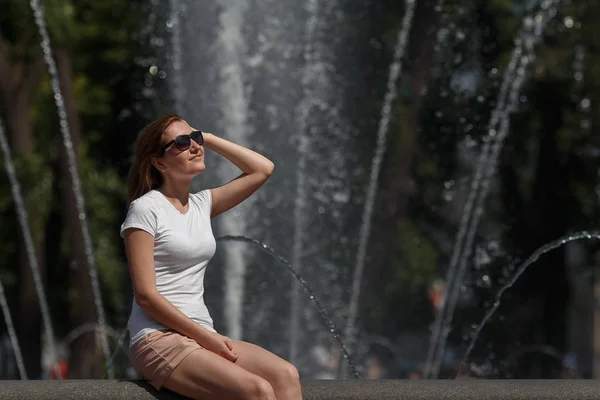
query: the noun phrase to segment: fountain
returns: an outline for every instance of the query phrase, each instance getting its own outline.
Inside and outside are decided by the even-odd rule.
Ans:
[[[291,170],[272,177],[266,186],[283,185],[296,194],[292,200],[285,198],[277,207],[293,207],[288,244],[279,237],[278,246],[291,249],[291,264],[301,269],[314,249],[306,234],[317,194],[328,203],[329,196],[340,202],[346,201],[345,185],[339,183],[343,179],[344,167],[333,171],[336,176],[325,182],[316,182],[310,176],[316,155],[312,139],[321,135],[317,119],[326,118],[337,123],[340,119],[336,112],[330,76],[332,70],[323,31],[324,21],[339,8],[334,1],[325,5],[315,1],[306,3],[304,7],[267,2],[252,4],[248,2],[222,1],[218,10],[204,4],[170,2],[171,7],[186,7],[185,18],[170,19],[173,49],[171,57],[172,91],[180,107],[189,111],[185,117],[199,128],[207,130],[257,150],[271,151],[264,143],[272,140],[274,146],[280,145],[286,150],[280,154],[267,154],[276,164],[276,175],[281,168]],[[248,296],[244,288],[248,279],[246,271],[251,255],[234,243],[223,256],[223,292],[222,307],[214,307],[224,314],[216,317],[227,321],[227,332],[230,337],[239,338],[247,335],[241,327],[249,322],[242,320],[242,304],[248,305]],[[214,223],[216,233],[264,237],[269,234],[268,225],[260,216],[269,210],[249,211],[263,205],[253,205],[253,199],[270,189],[266,187],[248,201],[216,219]],[[305,337],[307,327],[303,321],[308,306],[302,302],[301,288],[297,283],[288,281],[292,287],[290,291],[278,287],[277,291],[290,300],[289,335],[288,351],[290,360],[304,344],[299,343],[300,337]],[[207,152],[207,167],[217,173],[199,177],[197,188],[220,184],[235,177],[236,173],[226,161]],[[305,31],[299,33],[282,24],[288,18],[295,18]],[[213,44],[199,50],[195,48],[199,34]],[[197,23],[210,16],[220,24]],[[290,75],[298,78],[298,83],[289,84]],[[337,162],[343,159],[340,152],[332,158]],[[294,166],[290,168],[290,153],[294,155]],[[217,96],[200,96],[200,92],[213,93]],[[255,23],[252,18],[258,15],[265,16]],[[294,126],[287,139],[284,131]],[[182,14],[172,8],[169,15]],[[185,94],[179,89],[187,81]],[[281,199],[283,193],[276,193],[273,197]],[[289,176],[297,177],[293,185]],[[206,290],[216,293],[220,288]],[[265,87],[273,87],[267,94]],[[273,327],[273,332],[283,328]],[[220,262],[218,253],[216,263]]]
[[[579,240],[600,239],[600,233],[596,232],[588,232],[584,231],[574,233],[551,242],[544,245],[539,248],[519,266],[509,281],[502,286],[495,296],[493,306],[486,312],[482,321],[476,326],[471,335],[471,339],[461,362],[457,375],[461,375],[462,368],[466,363],[470,354],[473,349],[478,338],[482,330],[500,305],[500,300],[505,291],[511,288],[528,267],[534,263],[544,254],[573,241]]]
[[[184,118],[191,124],[199,129],[212,132],[243,145],[248,145],[248,138],[251,134],[251,126],[248,122],[248,89],[245,84],[246,74],[244,62],[246,51],[245,37],[241,29],[248,5],[248,1],[224,1],[218,5],[222,11],[217,14],[216,22],[205,26],[211,26],[210,35],[214,35],[214,45],[207,47],[196,47],[197,29],[201,30],[207,27],[186,24],[187,21],[197,21],[215,14],[208,12],[214,4],[184,4],[180,1],[171,1],[170,19],[167,23],[172,32],[172,51],[171,62],[172,88],[178,112],[185,112]],[[235,247],[225,254],[224,268],[227,278],[224,282],[224,316],[227,322],[226,334],[233,339],[239,339],[243,337],[242,322],[242,309],[244,297],[246,258],[243,247]],[[247,234],[248,225],[253,221],[246,215],[251,208],[253,199],[248,201],[220,217],[216,223],[217,230],[237,234]],[[234,178],[240,173],[233,165],[219,158],[212,159],[213,155],[207,153],[207,166],[216,170],[211,182],[212,185],[219,185]],[[197,82],[203,78],[196,71],[203,70],[215,80]],[[215,57],[208,66],[198,57],[199,52],[209,57]],[[190,87],[203,87],[202,91],[189,90]],[[191,86],[182,83],[189,80],[193,82]],[[203,96],[202,93],[214,93],[210,96]]]
[[[548,21],[556,14],[558,0],[542,2],[542,12],[537,14],[535,18],[527,17],[524,21],[522,33],[515,38],[515,45],[508,68],[506,69],[498,99],[489,124],[488,137],[482,148],[469,194],[462,216],[456,243],[454,247],[450,266],[448,270],[448,278],[450,294],[444,308],[446,315],[442,312],[438,314],[432,335],[432,342],[425,371],[425,377],[429,376],[431,370],[432,377],[437,377],[442,358],[445,350],[445,345],[451,326],[453,314],[458,298],[467,263],[473,247],[474,236],[483,211],[483,205],[489,191],[490,181],[493,176],[501,149],[505,139],[509,132],[510,116],[517,109],[519,92],[525,80],[526,71],[528,66],[535,58],[534,50]],[[522,55],[523,45],[527,50],[526,54]],[[462,255],[459,249],[463,249]],[[463,244],[466,235],[466,240]]]
[[[172,73],[173,75],[172,84],[174,96],[174,111],[180,115],[186,115],[183,103],[185,96],[185,88],[180,71],[182,67],[182,56],[181,33],[182,24],[181,20],[182,14],[185,14],[184,5],[178,0],[170,0],[170,13],[171,17],[167,23],[168,27],[172,29]]]
[[[376,151],[372,161],[371,172],[359,235],[359,243],[352,286],[347,322],[344,336],[350,345],[354,343],[355,327],[362,276],[365,262],[366,250],[371,228],[371,222],[379,173],[383,156],[386,148],[386,137],[391,116],[393,103],[397,95],[397,81],[402,69],[402,61],[413,18],[416,0],[405,0],[406,11],[402,24],[402,28],[399,32],[387,84],[387,92],[384,100],[378,128]]]
[[[287,174],[295,178],[291,184],[278,181],[278,188],[294,192],[293,200],[283,199],[278,203],[293,210],[285,225],[292,234],[277,240],[278,247],[290,249],[291,264],[299,271],[320,258],[306,256],[319,252],[319,243],[310,243],[310,231],[318,229],[311,214],[327,196],[321,192],[310,167],[316,155],[326,158],[328,154],[316,148],[322,136],[323,122],[314,114],[334,115],[330,77],[336,73],[328,58],[334,50],[322,46],[325,19],[329,16],[325,9],[340,11],[336,2],[326,4],[311,0],[296,8],[273,3],[221,2],[218,10],[204,4],[202,14],[188,2],[171,1],[171,19],[173,47],[172,89],[177,107],[186,109],[186,105],[196,105],[191,119],[219,128],[223,135],[243,144],[251,143],[268,151],[262,142],[273,141],[273,148],[288,150],[292,146],[293,168],[284,165]],[[459,292],[498,158],[509,130],[510,117],[517,107],[519,90],[524,86],[527,68],[535,59],[535,50],[546,24],[555,15],[558,1],[527,2],[533,13],[539,4],[542,10],[537,16],[525,18],[509,61],[487,129],[488,138],[484,139],[453,247],[448,273],[449,297],[443,312],[437,313],[424,375],[437,377],[458,299]],[[405,4],[404,14],[388,76],[386,93],[380,112],[375,153],[372,160],[357,243],[357,251],[348,298],[341,297],[348,307],[334,311],[333,319],[345,317],[344,336],[351,347],[355,340],[359,298],[379,174],[386,149],[386,136],[394,100],[397,94],[397,80],[402,71],[402,62],[417,2],[409,0]],[[227,284],[224,295],[224,314],[231,332],[242,335],[251,334],[242,330],[243,320],[240,305],[241,298],[249,299],[243,283],[249,280],[246,264],[253,262],[242,249],[231,248],[226,252]],[[297,363],[301,339],[311,328],[302,325],[304,309],[297,282],[291,282],[287,353],[291,361]],[[249,235],[248,208],[218,222],[218,230],[220,234]],[[285,122],[292,122],[294,135],[286,142],[277,137],[261,137],[286,127]],[[196,88],[219,95],[214,99],[201,98],[191,90],[183,94],[181,82],[188,82],[185,89]],[[204,47],[201,55],[189,55],[199,34],[211,45]],[[233,173],[216,160],[220,180],[231,178]],[[202,18],[218,16],[219,24],[208,27],[201,23]],[[262,83],[284,91],[287,95],[265,93]],[[291,39],[285,35],[284,23],[295,27]],[[298,84],[283,80],[281,69]],[[197,27],[191,27],[185,20],[201,21]],[[265,17],[255,21],[251,10]],[[186,7],[186,20],[181,18],[181,7]],[[290,98],[292,106],[282,107]],[[312,271],[305,271],[310,280]],[[265,75],[270,82],[262,82]]]
[[[302,80],[303,94],[297,110],[298,148],[299,155],[296,168],[296,187],[293,218],[294,222],[292,257],[292,263],[297,269],[301,265],[302,255],[304,249],[307,227],[305,221],[305,215],[307,211],[306,159],[310,148],[310,138],[307,129],[311,110],[315,105],[315,97],[318,97],[316,79],[318,72],[323,70],[322,64],[314,44],[316,31],[319,20],[319,0],[308,0],[305,6],[308,17],[306,24],[306,36],[303,55],[304,61]],[[300,329],[300,318],[301,306],[299,298],[300,292],[300,286],[293,282],[290,297],[289,348],[289,359],[292,364],[296,362],[299,343]]]
[[[43,292],[43,288],[39,282],[39,269],[37,265],[37,260],[28,221],[28,217],[21,194],[20,185],[17,179],[7,138],[5,137],[3,125],[0,120],[0,146],[2,150],[5,166],[10,182],[13,196],[18,212],[21,229],[26,245],[29,263],[36,279],[36,288],[40,302],[45,305],[41,307],[45,315],[44,320],[46,333],[49,340],[50,351],[53,360],[56,360],[54,345],[52,326],[50,320],[47,303]],[[7,303],[3,285],[0,282],[0,304],[7,328],[21,379],[27,379],[27,374],[25,369],[17,336],[14,327],[9,307]]]
[[[254,0],[192,3],[184,0],[170,0],[167,25],[172,41],[168,70],[174,109],[195,126],[268,154],[284,172],[275,177],[252,200],[214,220],[219,242],[228,242],[226,251],[218,252],[213,268],[223,274],[222,307],[215,307],[216,320],[226,320],[226,334],[235,339],[259,336],[258,329],[268,331],[263,336],[278,352],[305,370],[310,370],[305,349],[313,344],[315,331],[330,335],[356,378],[361,376],[362,349],[370,346],[359,341],[375,341],[401,358],[403,348],[389,339],[358,329],[361,288],[368,265],[368,248],[375,217],[380,174],[385,167],[388,134],[404,62],[418,1],[406,0],[384,91],[385,95],[377,117],[376,143],[363,151],[370,157],[370,165],[360,167],[363,176],[355,181],[365,183],[364,197],[350,206],[349,171],[342,160],[353,133],[343,113],[338,67],[331,60],[342,40],[329,32],[336,24],[330,17],[345,18],[342,2],[309,0],[299,6],[269,0],[262,2]],[[438,377],[468,264],[499,158],[510,129],[511,115],[517,111],[519,96],[546,24],[554,17],[560,0],[543,0],[538,15],[526,18],[515,42],[487,128],[456,234],[453,240],[447,278],[449,296],[435,319],[427,356],[424,377]],[[59,84],[40,3],[30,1],[43,40],[42,47],[48,64],[64,145],[68,151],[73,187],[81,220],[98,317],[97,323],[80,328],[66,338],[66,343],[85,330],[99,330],[109,379],[112,375],[112,365],[123,344],[126,332],[117,333],[106,325],[83,198]],[[495,295],[493,306],[474,330],[462,363],[466,362],[482,329],[500,305],[500,298],[538,257],[573,240],[600,238],[598,233],[578,232],[537,249]],[[235,177],[236,171],[223,160],[207,153],[207,166],[217,172],[193,183],[195,189],[216,185]],[[22,230],[26,236],[27,216],[23,212],[8,148],[0,125],[0,140]],[[26,379],[3,288],[0,283],[0,302],[21,377]],[[50,316],[41,284],[36,281],[51,358],[56,357]],[[266,291],[285,312],[284,318],[274,318],[270,308],[261,309],[260,294]],[[251,250],[258,248],[286,267],[284,279],[270,264],[266,266]],[[336,236],[345,226],[338,221],[351,215],[358,219],[357,230]],[[247,319],[248,311],[260,310],[259,325],[253,329]],[[253,237],[259,237],[281,249],[283,256]],[[107,336],[116,339],[117,345],[110,355]],[[336,245],[343,243],[351,249],[341,256]],[[35,254],[28,250],[31,268],[35,270]],[[269,282],[258,288],[253,285],[259,278]],[[583,49],[577,49],[576,58],[583,63]],[[340,268],[353,258],[354,268]],[[533,11],[538,3],[530,2]]]
[[[349,354],[345,345],[330,318],[317,299],[314,293],[309,287],[306,281],[298,274],[298,270],[293,268],[287,261],[266,244],[254,239],[242,236],[225,236],[217,239],[217,241],[222,241],[241,242],[252,243],[259,246],[260,249],[266,252],[286,267],[298,283],[304,290],[314,305],[327,328],[339,345],[344,356],[355,378],[359,379],[359,374]]]

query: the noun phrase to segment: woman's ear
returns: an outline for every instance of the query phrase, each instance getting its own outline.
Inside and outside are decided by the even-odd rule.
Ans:
[[[152,165],[158,170],[162,173],[166,168],[162,160],[163,159],[161,159],[157,157],[152,157],[151,160]]]

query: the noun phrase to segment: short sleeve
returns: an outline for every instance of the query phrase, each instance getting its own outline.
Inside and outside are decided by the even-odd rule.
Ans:
[[[121,226],[120,233],[121,238],[124,238],[124,233],[127,228],[136,228],[141,229],[149,233],[153,236],[156,236],[157,228],[157,214],[150,202],[143,198],[138,198],[131,203],[128,210],[125,220]]]
[[[198,200],[199,206],[204,213],[210,217],[212,208],[212,193],[210,189],[206,189],[201,191],[194,194],[195,196]]]

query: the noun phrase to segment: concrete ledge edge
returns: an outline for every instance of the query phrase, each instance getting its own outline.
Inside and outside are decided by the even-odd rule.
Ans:
[[[339,399],[501,399],[600,399],[600,380],[482,380],[468,379],[459,381],[451,380],[316,380],[302,381],[304,400]],[[179,396],[166,390],[158,392],[145,382],[138,380],[67,380],[63,381],[35,380],[26,381],[7,380],[0,382],[0,399],[7,400],[19,399],[44,400],[56,399],[65,400],[75,399],[82,400],[113,399],[120,400],[173,399],[183,399]]]

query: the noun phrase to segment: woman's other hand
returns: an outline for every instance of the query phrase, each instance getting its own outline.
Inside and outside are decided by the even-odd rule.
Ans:
[[[202,343],[198,343],[208,350],[232,362],[237,362],[238,357],[237,353],[233,349],[232,341],[228,337],[221,335],[217,333],[211,332],[210,334],[203,338]]]

